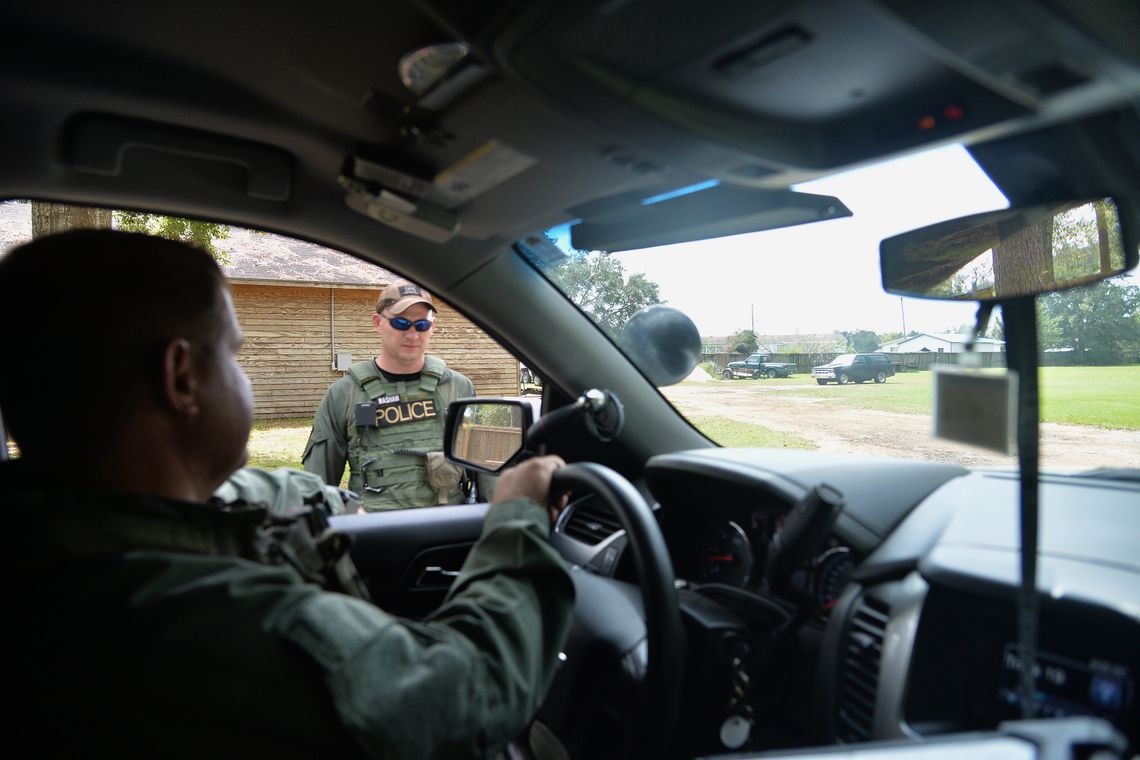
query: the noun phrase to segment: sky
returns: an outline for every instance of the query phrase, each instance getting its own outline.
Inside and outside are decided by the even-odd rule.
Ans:
[[[907,331],[941,332],[972,321],[976,305],[889,296],[882,291],[877,248],[881,238],[955,217],[1008,207],[1008,202],[962,147],[950,146],[800,184],[793,190],[836,196],[853,212],[851,217],[771,231],[613,254],[623,265],[627,274],[642,273],[659,284],[662,300],[686,312],[695,321],[702,336],[722,336],[753,327],[760,335],[829,333],[838,330],[868,329],[877,333],[902,332],[904,320]],[[560,244],[568,245],[568,227],[551,231]]]

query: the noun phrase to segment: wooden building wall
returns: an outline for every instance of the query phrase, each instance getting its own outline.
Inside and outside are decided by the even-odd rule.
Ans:
[[[344,374],[332,369],[335,333],[335,351],[352,353],[353,362],[374,357],[379,347],[371,321],[377,289],[318,286],[285,286],[232,282],[231,287],[235,310],[247,340],[238,359],[251,379],[258,419],[311,418],[329,385]],[[480,394],[515,396],[520,394],[518,361],[484,332],[437,299],[439,318],[428,352],[441,357],[448,366],[470,377]]]

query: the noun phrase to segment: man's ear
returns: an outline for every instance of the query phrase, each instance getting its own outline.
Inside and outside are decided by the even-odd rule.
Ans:
[[[198,397],[200,384],[196,372],[196,363],[190,343],[184,339],[174,339],[167,343],[163,353],[162,382],[162,389],[164,401],[179,414],[194,416],[199,413],[199,402]]]
[[[375,331],[379,334],[381,333],[381,321],[385,318],[377,312],[373,312],[372,316],[372,320]]]

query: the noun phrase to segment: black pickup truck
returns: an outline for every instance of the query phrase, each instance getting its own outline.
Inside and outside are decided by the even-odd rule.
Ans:
[[[740,361],[729,362],[722,374],[725,379],[743,378],[748,377],[752,378],[787,377],[793,375],[796,368],[795,364],[789,363],[770,362],[767,354],[753,353],[744,360]]]

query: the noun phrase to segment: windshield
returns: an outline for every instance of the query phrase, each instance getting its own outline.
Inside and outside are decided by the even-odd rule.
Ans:
[[[545,273],[615,341],[634,312],[648,304],[667,303],[692,317],[701,336],[701,363],[685,381],[660,389],[673,406],[704,434],[721,445],[777,447],[920,459],[974,466],[1015,467],[1016,456],[932,437],[933,376],[938,369],[960,363],[976,315],[976,304],[899,298],[882,291],[877,248],[882,238],[948,219],[1008,207],[1006,199],[962,147],[953,146],[801,184],[794,190],[838,197],[852,212],[851,217],[775,230],[611,254],[570,249],[568,225],[546,232],[570,258]],[[1140,287],[1134,273],[1091,286],[1039,298],[1042,466],[1055,471],[1078,471],[1140,463],[1140,364]],[[1005,347],[999,308],[974,348],[982,373],[1005,373]],[[753,354],[762,355],[763,364],[744,362]]]

